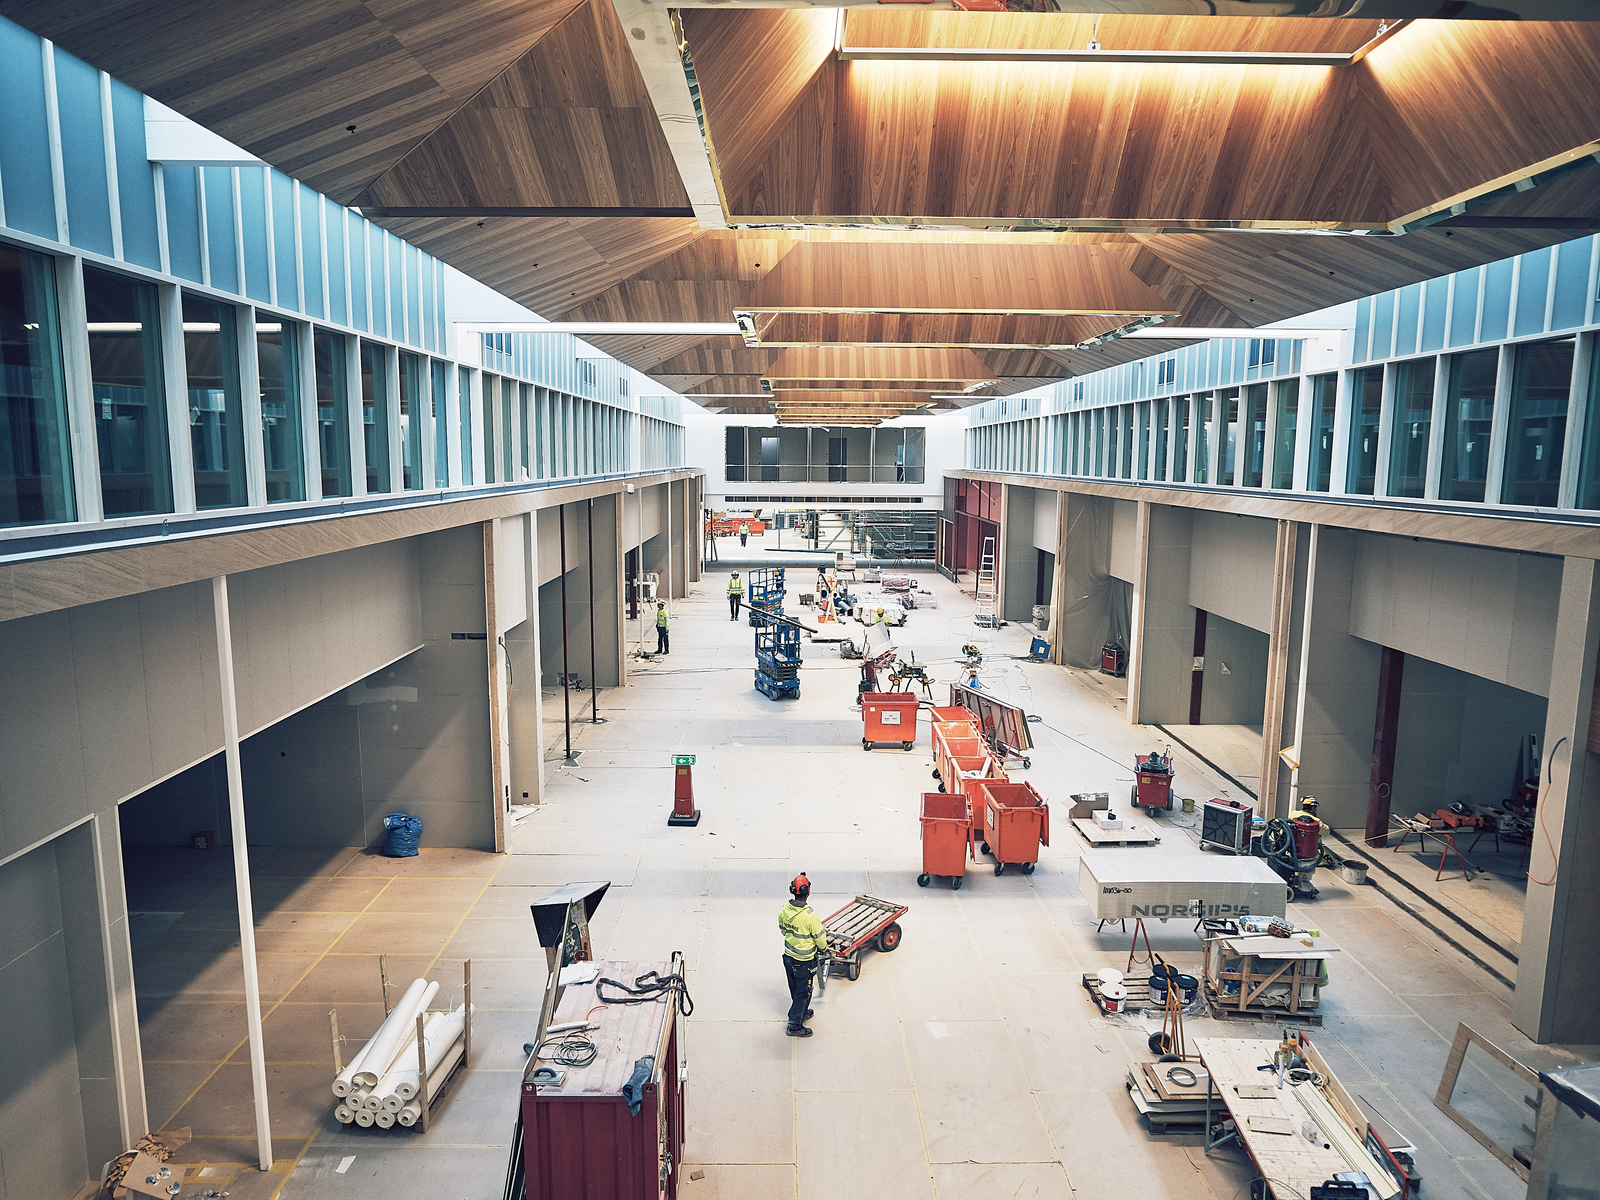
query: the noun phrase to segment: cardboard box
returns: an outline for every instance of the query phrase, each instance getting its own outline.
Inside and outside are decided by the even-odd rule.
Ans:
[[[1083,853],[1078,863],[1081,894],[1099,920],[1135,917],[1166,919],[1235,918],[1246,915],[1284,916],[1288,891],[1284,882],[1261,858],[1197,854],[1132,856],[1120,852]],[[1200,912],[1192,906],[1198,900]]]
[[[1068,797],[1073,802],[1068,815],[1070,820],[1091,818],[1095,810],[1103,810],[1109,808],[1109,793],[1105,792],[1073,794]]]

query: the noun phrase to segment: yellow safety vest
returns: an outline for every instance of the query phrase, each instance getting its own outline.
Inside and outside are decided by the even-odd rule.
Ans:
[[[744,584],[742,579],[736,578],[731,578],[727,587],[727,591],[729,595],[742,595],[744,591]]]
[[[656,616],[656,628],[666,628],[668,625],[669,617],[666,609],[658,609]]]
[[[811,961],[818,952],[827,951],[827,940],[821,921],[809,906],[796,904],[791,900],[780,910],[778,925],[785,942],[785,955],[798,961]]]

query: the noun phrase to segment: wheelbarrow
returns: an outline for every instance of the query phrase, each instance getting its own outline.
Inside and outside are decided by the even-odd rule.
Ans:
[[[863,953],[869,948],[891,953],[900,944],[902,932],[897,920],[908,911],[908,906],[861,894],[822,922],[828,945],[817,977],[819,990],[825,990],[827,977],[837,968],[852,982],[859,978]]]

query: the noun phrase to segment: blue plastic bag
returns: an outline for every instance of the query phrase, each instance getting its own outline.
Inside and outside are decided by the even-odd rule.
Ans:
[[[394,813],[383,817],[383,825],[388,832],[384,844],[382,854],[392,857],[410,857],[419,855],[418,843],[423,827],[422,819],[418,816],[402,813]]]

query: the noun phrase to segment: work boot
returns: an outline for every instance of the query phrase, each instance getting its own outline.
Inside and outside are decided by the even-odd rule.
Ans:
[[[814,1010],[808,1008],[804,1015],[806,1019],[811,1019],[814,1015]]]
[[[796,1028],[786,1028],[786,1032],[787,1036],[794,1037],[807,1038],[813,1036],[813,1031],[805,1026],[801,1026]]]

